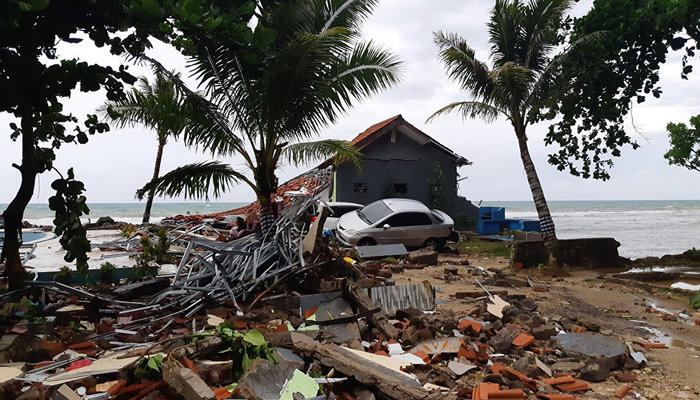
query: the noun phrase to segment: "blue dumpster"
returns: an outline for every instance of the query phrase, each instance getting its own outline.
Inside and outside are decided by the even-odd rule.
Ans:
[[[477,222],[477,233],[480,235],[490,235],[497,234],[506,229],[516,231],[541,232],[540,224],[538,220],[508,219],[505,218],[505,207],[480,207],[479,212],[479,219]]]
[[[501,226],[505,221],[505,207],[480,207],[479,212],[479,219],[477,222],[477,233],[480,235],[485,235],[496,234],[502,231]]]

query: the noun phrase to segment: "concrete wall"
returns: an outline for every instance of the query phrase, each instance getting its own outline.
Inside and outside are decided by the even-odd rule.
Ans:
[[[572,267],[581,267],[591,269],[612,268],[621,266],[623,261],[619,256],[618,252],[619,242],[612,238],[589,238],[587,239],[581,239],[559,240],[560,253],[558,262],[562,265],[565,264]],[[537,267],[540,263],[546,264],[545,250],[543,241],[514,241],[511,250],[511,266],[515,263],[522,263],[522,268],[528,268]]]
[[[429,188],[428,179],[433,177],[433,164],[438,162],[445,174],[447,185],[453,192],[448,194],[452,204],[456,202],[456,194],[457,174],[455,162],[443,152],[433,147],[429,144],[424,146],[396,130],[395,143],[391,142],[392,134],[387,133],[362,149],[363,156],[362,171],[350,164],[343,164],[337,168],[335,185],[336,193],[334,198],[338,201],[344,201],[368,204],[382,198],[384,186],[388,184],[406,184],[407,193],[396,196],[419,200],[424,203],[428,204]],[[356,183],[366,185],[366,192],[362,193],[356,192],[354,188]]]

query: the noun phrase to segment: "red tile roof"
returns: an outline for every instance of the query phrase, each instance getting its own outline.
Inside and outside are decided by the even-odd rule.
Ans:
[[[455,160],[458,166],[471,165],[471,162],[455,153],[450,149],[437,141],[408,122],[400,114],[371,126],[361,133],[350,142],[351,145],[361,149],[365,147],[388,131],[390,126],[395,123],[398,125],[404,125],[418,135],[422,137],[433,146]],[[322,166],[328,166],[333,161],[331,159],[322,164]]]
[[[356,146],[365,140],[370,138],[374,134],[386,127],[386,126],[399,119],[403,119],[401,115],[397,115],[395,116],[371,126],[361,133],[350,142],[351,146]]]
[[[246,215],[252,213],[258,213],[260,209],[259,201],[255,201],[248,205],[234,209],[211,214],[183,215],[178,215],[167,219],[181,220],[189,222],[200,222],[206,219],[210,219],[223,220],[225,216],[236,215]],[[287,206],[291,203],[292,197],[284,194],[287,192],[298,191],[303,187],[312,192],[322,181],[301,176],[293,179],[279,186],[274,197],[278,197],[282,198],[282,202],[283,208]]]

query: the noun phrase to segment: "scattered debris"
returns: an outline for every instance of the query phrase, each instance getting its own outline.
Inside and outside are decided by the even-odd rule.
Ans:
[[[331,182],[327,169],[305,175],[307,189],[295,188],[292,200],[283,202],[274,230],[265,237],[256,232],[228,242],[215,239],[228,234],[224,220],[213,221],[192,219],[169,223],[170,252],[179,256],[171,274],[96,291],[53,282],[30,281],[25,292],[3,298],[3,335],[0,339],[0,362],[17,364],[0,365],[0,398],[37,398],[81,400],[183,398],[187,400],[236,398],[297,400],[302,398],[325,399],[534,399],[564,400],[602,397],[585,393],[598,388],[598,382],[607,382],[605,396],[624,397],[645,380],[637,378],[650,366],[644,353],[665,345],[641,340],[624,345],[602,321],[546,315],[538,301],[549,293],[526,277],[511,277],[496,268],[472,267],[459,256],[456,264],[438,264],[438,253],[430,248],[408,254],[403,246],[371,246],[354,250],[341,247],[320,232],[324,214],[321,198]],[[441,282],[468,282],[473,286],[444,291],[421,278],[397,285],[391,274],[416,274],[418,268],[426,268]],[[100,245],[121,252],[138,252],[140,238],[122,239]],[[449,294],[462,308],[457,312],[438,306]],[[139,235],[148,239],[157,237],[144,228]]]

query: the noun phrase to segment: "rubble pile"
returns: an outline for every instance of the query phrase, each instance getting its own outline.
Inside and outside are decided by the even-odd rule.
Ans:
[[[371,262],[352,264],[342,259],[325,274],[321,267],[314,291],[295,283],[298,289],[234,303],[233,298],[201,297],[197,308],[183,304],[171,307],[189,311],[154,318],[154,308],[167,309],[155,300],[182,288],[171,285],[156,295],[159,279],[141,283],[152,290],[131,291],[136,298],[118,302],[125,310],[114,313],[115,305],[101,295],[88,299],[80,290],[58,285],[55,291],[43,291],[45,321],[32,320],[32,304],[28,299],[3,305],[4,321],[14,321],[0,341],[3,380],[0,398],[39,399],[222,399],[226,398],[279,399],[319,398],[360,399],[386,398],[557,399],[585,398],[589,383],[615,379],[619,384],[618,398],[624,397],[636,380],[634,371],[645,364],[644,352],[660,346],[644,342],[625,344],[595,332],[601,328],[591,322],[541,316],[538,305],[523,295],[495,294],[485,286],[479,297],[469,297],[474,309],[462,316],[446,310],[435,311],[435,288],[426,283],[392,286],[392,280],[361,273],[377,266]],[[402,308],[389,312],[392,296],[403,299]],[[131,303],[153,304],[140,307],[125,307]]]
[[[332,244],[321,233],[326,211],[314,209],[329,180],[325,169],[306,179],[317,179],[317,184],[281,211],[274,230],[266,236],[252,235],[224,243],[194,233],[207,224],[183,226],[168,233],[170,242],[184,250],[173,274],[97,292],[54,282],[27,281],[28,289],[1,295],[0,348],[0,399],[104,400],[173,399],[358,399],[542,399],[557,400],[587,398],[593,382],[614,381],[616,398],[624,398],[634,387],[639,369],[647,364],[645,353],[664,345],[643,341],[625,344],[598,332],[601,328],[596,322],[540,314],[538,304],[524,294],[509,294],[507,288],[518,287],[536,292],[548,290],[524,279],[473,266],[465,274],[453,266],[445,267],[443,280],[474,280],[482,290],[458,292],[455,297],[471,306],[468,312],[458,313],[437,307],[436,288],[427,281],[397,285],[392,275],[438,263],[437,251],[429,249],[378,261],[360,261],[355,251]],[[133,251],[139,244],[132,238],[105,244],[119,251]],[[317,214],[312,225],[305,221],[311,211]]]

